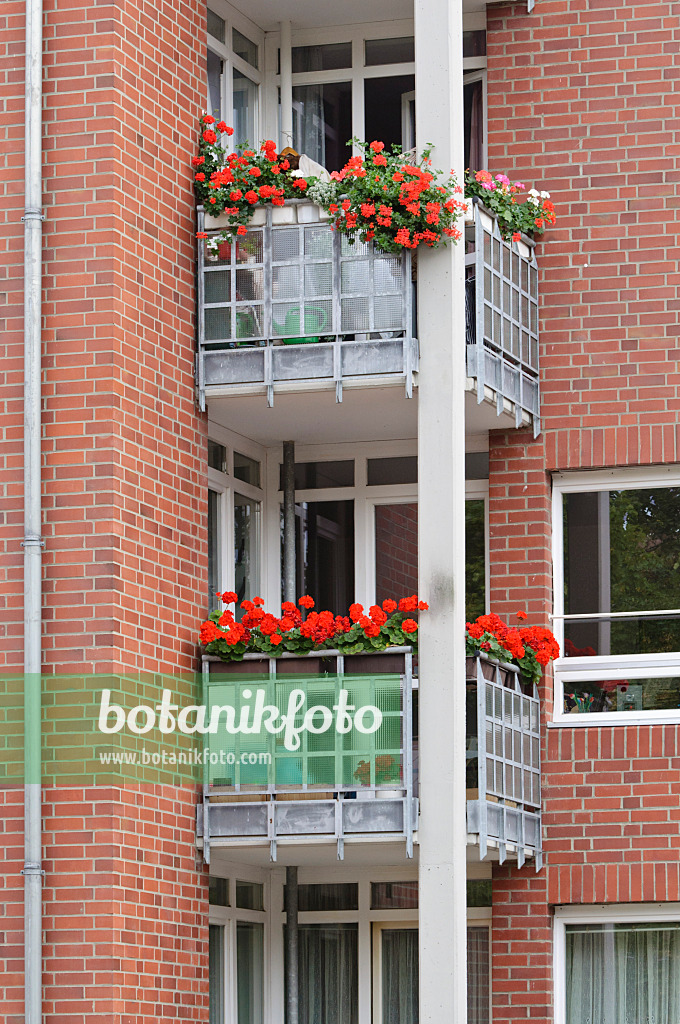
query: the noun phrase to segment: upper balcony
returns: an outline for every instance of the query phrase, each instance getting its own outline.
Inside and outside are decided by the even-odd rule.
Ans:
[[[333,727],[321,732],[300,731],[300,748],[289,750],[282,734],[208,733],[210,764],[206,769],[203,799],[198,815],[198,837],[208,861],[211,846],[269,846],[270,859],[276,860],[279,842],[336,842],[338,857],[343,858],[345,842],[402,841],[406,857],[413,856],[418,826],[418,755],[417,720],[418,685],[410,649],[394,648],[381,654],[344,656],[335,651],[318,652],[303,658],[287,655],[274,659],[247,654],[245,662],[226,665],[211,657],[204,657],[204,703],[211,708],[227,705],[234,708],[237,722],[244,708],[252,708],[261,690],[261,701],[285,713],[294,694],[305,695],[294,721],[301,726],[306,709],[314,707],[319,715],[333,715],[344,689],[349,707],[379,707],[383,719],[377,732],[363,733],[355,727],[343,733]],[[468,661],[466,766],[468,845],[472,856],[516,859],[519,866],[530,856],[541,866],[539,702],[536,693],[524,693],[515,668],[479,658]]]
[[[196,375],[202,408],[207,399],[241,395],[263,395],[271,408],[278,392],[333,389],[337,403],[342,401],[344,388],[401,383],[410,399],[417,384],[419,345],[427,345],[427,338],[418,339],[416,299],[417,262],[408,251],[397,254],[380,252],[371,242],[350,244],[345,236],[331,230],[323,212],[312,203],[294,200],[281,209],[258,209],[246,235],[231,243],[209,244],[219,225],[199,212],[199,231],[208,228],[208,239],[199,246],[199,346]],[[504,242],[494,218],[477,205],[469,213],[465,229],[466,273],[465,314],[469,416],[480,430],[492,426],[532,426],[535,434],[539,431],[538,337],[538,272],[531,242]]]

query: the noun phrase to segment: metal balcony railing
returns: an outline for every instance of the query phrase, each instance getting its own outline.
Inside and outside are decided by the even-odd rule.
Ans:
[[[505,862],[509,848],[516,850],[517,864],[521,867],[527,855],[533,855],[537,871],[542,864],[541,819],[540,708],[536,687],[530,695],[523,691],[517,667],[480,657],[471,660],[474,667],[468,669],[467,744],[467,790],[477,790],[477,797],[467,801],[468,834],[476,837],[482,859],[486,857],[490,844],[498,849],[500,863]]]
[[[214,230],[198,248],[199,340],[197,375],[200,405],[205,408],[206,390],[216,386],[263,387],[271,407],[276,383],[302,380],[335,382],[337,401],[342,400],[342,383],[348,379],[393,376],[403,379],[408,397],[412,396],[413,376],[418,366],[418,346],[412,331],[412,290],[410,253],[384,254],[371,243],[351,245],[345,236],[333,230],[317,206],[306,201],[290,201],[282,208],[259,209],[246,234],[231,243],[210,244],[220,234]],[[199,231],[204,229],[204,212],[198,208]]]
[[[260,730],[255,734],[222,731],[206,735],[206,762],[202,802],[198,816],[198,836],[202,839],[204,858],[209,862],[211,845],[224,841],[231,843],[269,841],[271,860],[276,860],[277,842],[284,837],[330,838],[337,841],[338,857],[343,858],[345,837],[403,836],[407,856],[411,857],[418,810],[413,788],[412,695],[412,649],[394,648],[384,654],[344,657],[335,650],[316,652],[304,658],[288,655],[275,659],[248,654],[243,663],[226,665],[208,656],[203,661],[204,703],[208,708],[233,707],[236,722],[259,700],[286,713],[292,693],[304,693],[304,705],[295,716],[296,725],[301,727],[306,710],[316,707],[317,725],[325,714],[332,716],[344,689],[349,707],[378,707],[383,717],[378,731],[365,733],[354,727],[342,733],[333,725],[324,732],[300,731],[300,749],[288,750],[283,735]]]
[[[513,404],[517,428],[526,417],[531,420],[535,437],[540,431],[538,320],[538,271],[533,245],[529,240],[513,243],[502,239],[496,219],[475,203],[472,223],[468,223],[466,231],[466,339],[468,376],[476,379],[477,399],[480,404],[487,396],[487,388],[495,395],[499,415],[503,412],[506,401]]]

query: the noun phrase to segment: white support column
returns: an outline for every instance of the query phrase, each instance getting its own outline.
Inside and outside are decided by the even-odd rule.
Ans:
[[[464,410],[465,345],[464,248],[461,244],[418,254],[418,333],[421,354],[418,387],[419,421],[419,570],[421,594],[430,602],[430,611],[420,617],[420,831],[420,1024],[466,1024],[466,882],[464,576],[465,429]],[[433,142],[433,166],[447,172],[453,167],[463,181],[462,0],[415,0],[416,79],[416,123],[418,148]]]
[[[293,117],[292,58],[291,25],[290,21],[280,21],[280,68],[281,80],[280,84],[281,94],[281,130],[280,149],[293,145]]]

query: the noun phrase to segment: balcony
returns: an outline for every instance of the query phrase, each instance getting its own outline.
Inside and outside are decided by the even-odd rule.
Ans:
[[[344,656],[329,650],[301,658],[289,654],[273,660],[260,655],[247,655],[244,662],[227,665],[207,656],[203,660],[204,702],[210,708],[227,705],[234,708],[237,722],[245,705],[252,706],[261,690],[263,703],[285,711],[294,690],[304,693],[304,708],[325,708],[330,714],[339,701],[341,689],[348,691],[347,705],[379,707],[383,720],[377,732],[366,735],[354,728],[342,735],[334,727],[321,733],[300,732],[301,748],[288,751],[281,734],[207,734],[210,761],[205,771],[202,803],[198,808],[197,833],[207,862],[212,846],[247,846],[268,844],[271,861],[276,861],[279,842],[336,842],[338,858],[343,859],[345,841],[403,841],[407,858],[412,856],[418,824],[418,742],[413,732],[415,680],[410,649],[392,649],[381,654]],[[477,848],[479,857],[514,858],[520,867],[531,856],[541,866],[539,702],[536,693],[523,693],[516,669],[481,658],[468,660],[466,766],[468,845]],[[294,719],[300,726],[304,709]]]
[[[540,707],[536,687],[528,694],[516,667],[480,657],[467,659],[467,720],[466,767],[468,842],[478,846],[480,859],[484,859],[491,850],[496,850],[501,864],[512,854],[520,868],[529,855],[535,859],[536,871],[542,866],[541,820]]]
[[[417,825],[418,810],[413,783],[412,697],[413,689],[411,648],[394,648],[384,654],[343,656],[336,651],[325,651],[301,658],[286,654],[277,659],[247,654],[243,662],[226,665],[208,656],[203,661],[204,703],[210,707],[229,705],[236,708],[237,722],[243,707],[261,691],[263,703],[286,711],[294,690],[304,694],[304,708],[323,708],[331,716],[343,690],[347,691],[347,705],[358,709],[366,706],[379,707],[383,719],[378,731],[366,734],[354,727],[344,734],[333,727],[322,733],[300,732],[300,749],[287,750],[282,734],[208,734],[210,763],[206,768],[202,805],[198,815],[198,837],[202,839],[204,858],[209,861],[211,844],[269,842],[271,861],[276,860],[278,842],[287,838],[337,841],[338,859],[343,859],[345,839],[403,838],[407,857],[413,856],[413,832]],[[302,725],[304,710],[295,715],[296,724]]]
[[[209,397],[262,394],[273,407],[275,391],[334,388],[337,402],[342,401],[343,385],[402,383],[409,399],[417,382],[418,347],[411,253],[384,254],[370,243],[350,245],[346,237],[332,231],[319,208],[306,201],[289,201],[283,209],[259,208],[245,237],[210,249],[208,242],[199,245],[199,342],[197,380],[201,408]],[[530,242],[505,243],[494,220],[481,206],[474,205],[466,223],[466,351],[468,387],[476,395],[477,405],[487,407],[507,425],[540,427],[538,368],[538,272],[533,248]],[[478,429],[488,429],[496,424],[488,416]],[[199,209],[199,230],[204,228],[203,211]]]
[[[418,346],[412,332],[412,294],[410,253],[384,254],[370,243],[350,245],[346,237],[332,230],[319,207],[305,201],[288,201],[282,209],[258,209],[247,235],[212,252],[207,243],[199,246],[199,337],[198,382],[200,403],[204,409],[206,395],[226,386],[237,392],[265,391],[269,407],[273,406],[275,389],[293,381],[334,385],[338,402],[342,400],[343,381],[403,380],[408,398],[412,395],[413,377],[418,365]],[[199,230],[203,228],[203,213],[199,209]]]
[[[495,402],[497,415],[511,414],[517,428],[531,424],[536,437],[540,431],[538,337],[538,272],[533,243],[528,238],[511,244],[502,238],[496,219],[476,203],[466,224],[466,337],[467,371],[479,404],[485,401]]]

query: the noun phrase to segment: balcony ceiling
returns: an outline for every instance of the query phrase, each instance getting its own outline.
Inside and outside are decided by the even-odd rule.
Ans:
[[[267,408],[265,395],[230,395],[224,398],[208,397],[208,408],[210,420],[266,446],[279,443],[284,439],[291,439],[303,444],[407,439],[417,437],[417,399],[406,399],[403,385],[369,388],[345,388],[342,403],[336,403],[334,388],[300,393],[276,393],[273,408]]]
[[[238,0],[233,5],[253,22],[265,31],[278,31],[280,21],[290,20],[294,28],[321,28],[343,25],[388,22],[413,18],[413,0],[372,0],[368,3],[363,0],[344,0],[341,6],[330,2],[320,3],[316,0],[280,0],[276,5],[269,0]],[[463,0],[463,11],[467,13],[486,10],[486,0]]]

